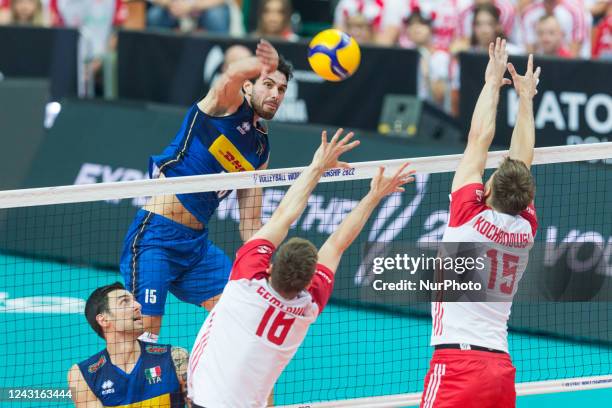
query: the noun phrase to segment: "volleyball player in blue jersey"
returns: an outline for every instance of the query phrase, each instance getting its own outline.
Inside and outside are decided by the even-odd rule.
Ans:
[[[150,178],[187,176],[263,169],[267,167],[270,148],[266,130],[260,119],[272,119],[283,100],[293,69],[277,52],[269,42],[262,40],[257,44],[256,56],[239,60],[231,64],[203,99],[190,108],[177,135],[163,153],[151,157],[149,166]],[[141,339],[153,342],[157,341],[168,291],[183,301],[211,309],[227,282],[232,263],[224,252],[208,240],[208,221],[220,203],[231,191],[219,191],[190,194],[154,196],[137,214],[125,238],[120,266],[121,273],[128,288],[142,306],[145,330]],[[237,191],[240,214],[240,237],[246,242],[261,226],[261,188]]]
[[[86,303],[85,310],[86,319],[93,329],[105,342],[105,348],[87,359],[73,365],[68,374],[68,382],[76,408],[97,408],[108,407],[139,408],[148,407],[181,408],[185,405],[184,393],[189,355],[185,349],[168,345],[149,344],[137,339],[143,333],[143,324],[140,305],[121,283],[116,283],[100,287],[93,291]]]

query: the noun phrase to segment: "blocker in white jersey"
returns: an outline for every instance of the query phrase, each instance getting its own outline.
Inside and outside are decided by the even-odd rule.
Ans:
[[[530,169],[535,141],[535,130],[533,114],[533,99],[539,79],[540,69],[533,70],[533,55],[529,56],[527,71],[524,76],[518,75],[513,65],[509,64],[505,40],[498,38],[489,48],[489,61],[485,74],[485,84],[475,106],[465,152],[453,178],[449,221],[443,237],[443,242],[464,243],[479,243],[478,248],[488,259],[489,268],[484,269],[488,275],[481,279],[486,288],[486,301],[465,302],[464,293],[456,302],[444,301],[444,293],[438,292],[432,306],[432,330],[431,343],[435,349],[425,381],[421,404],[421,408],[514,408],[516,399],[515,382],[515,369],[508,354],[507,322],[518,283],[527,265],[529,251],[532,247],[537,228],[537,219],[533,204],[535,188]],[[501,87],[512,82],[519,97],[519,109],[508,155],[484,185],[482,179],[489,149],[495,133],[495,118]],[[507,68],[511,73],[512,81],[503,78]]]
[[[260,406],[267,398],[280,374],[296,352],[306,335],[309,327],[323,310],[332,292],[334,275],[326,266],[318,264],[310,287],[297,295],[294,299],[288,300],[279,295],[268,283],[270,264],[276,246],[264,239],[255,239],[247,243],[238,251],[229,281],[219,302],[208,316],[197,337],[189,367],[189,382],[190,398],[198,405],[208,407],[243,407]]]
[[[512,300],[527,265],[529,252],[532,246],[537,227],[537,220],[533,203],[518,215],[514,216],[495,211],[485,204],[485,189],[483,183],[470,183],[451,193],[450,214],[449,221],[442,242],[482,242],[488,263],[487,274],[487,300],[494,300],[490,302],[433,302],[432,307],[432,330],[431,345],[449,344],[468,344],[508,352],[507,335],[507,321],[510,315]]]
[[[342,255],[358,235],[374,209],[384,197],[391,193],[403,191],[402,185],[414,180],[411,172],[403,173],[407,162],[390,178],[384,177],[382,168],[372,182],[368,193],[347,216],[319,250],[307,240],[294,237],[281,245],[290,227],[302,213],[314,188],[325,171],[331,168],[348,167],[346,163],[338,162],[339,155],[357,146],[358,142],[348,143],[353,133],[340,140],[340,129],[328,144],[324,131],[321,145],[315,154],[312,162],[291,186],[268,222],[254,234],[238,252],[228,283],[218,303],[210,313],[199,333],[190,359],[188,375],[188,392],[193,408],[259,408],[264,407],[276,381],[305,338],[309,327],[323,310],[331,294],[336,270]],[[276,261],[270,263],[274,253]]]

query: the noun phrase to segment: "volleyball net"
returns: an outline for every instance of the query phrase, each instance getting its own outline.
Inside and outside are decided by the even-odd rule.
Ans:
[[[312,326],[306,340],[275,386],[276,405],[303,406],[399,407],[418,404],[432,351],[429,343],[431,324],[429,294],[399,289],[379,289],[382,280],[388,283],[412,278],[410,272],[399,270],[374,272],[372,260],[409,253],[419,257],[429,256],[442,236],[448,217],[449,194],[453,172],[459,163],[460,155],[354,163],[350,169],[327,170],[289,235],[303,237],[320,246],[368,190],[370,180],[381,165],[392,171],[408,160],[417,172],[416,182],[403,193],[388,196],[374,212],[359,238],[346,252],[338,270],[331,303]],[[152,197],[233,191],[221,204],[206,227],[209,240],[231,258],[242,243],[239,231],[240,210],[236,190],[261,187],[263,191],[262,219],[265,224],[302,167],[250,172],[8,191],[0,192],[0,349],[0,388],[67,388],[66,375],[71,365],[87,358],[104,348],[103,342],[88,325],[83,314],[85,300],[96,287],[124,280],[118,272],[124,237],[138,209]],[[609,298],[612,290],[612,143],[537,148],[532,170],[535,180],[539,229],[528,267],[520,283],[510,322],[509,349],[517,370],[518,395],[612,387],[612,305]],[[207,312],[168,294],[165,304],[160,343],[191,348]],[[486,178],[508,152],[490,152]],[[25,401],[33,406],[55,406],[59,403],[40,399]]]

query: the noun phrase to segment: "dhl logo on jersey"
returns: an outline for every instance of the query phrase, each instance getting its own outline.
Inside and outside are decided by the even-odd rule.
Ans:
[[[164,394],[157,397],[152,398],[142,401],[132,403],[114,407],[115,408],[171,408],[171,399],[169,394]]]
[[[250,162],[242,155],[238,149],[225,135],[221,134],[211,145],[208,150],[216,159],[227,172],[250,171],[254,170],[254,168]]]

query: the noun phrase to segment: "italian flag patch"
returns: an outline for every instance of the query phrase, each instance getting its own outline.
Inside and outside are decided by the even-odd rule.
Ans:
[[[145,375],[147,380],[151,383],[159,381],[159,380],[161,376],[161,370],[160,366],[156,366],[156,367],[145,369]]]

